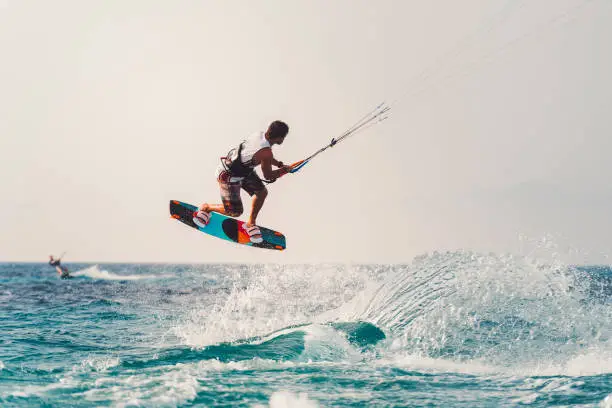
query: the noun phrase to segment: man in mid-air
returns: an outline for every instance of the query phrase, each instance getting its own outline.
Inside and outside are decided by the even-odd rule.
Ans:
[[[52,256],[54,255],[49,255],[49,264],[54,267],[56,268],[56,270],[60,276],[60,278],[69,278],[70,276],[68,269],[61,265],[61,256],[56,259]]]
[[[268,194],[267,189],[255,171],[256,166],[261,166],[261,170],[266,181],[271,182],[289,172],[292,169],[274,158],[271,147],[276,144],[282,144],[289,131],[288,125],[281,121],[274,121],[269,126],[266,132],[257,132],[229,152],[226,157],[221,158],[221,163],[218,167],[216,173],[221,192],[222,204],[211,204],[205,203],[194,213],[193,222],[201,228],[205,228],[210,219],[210,212],[212,211],[232,217],[239,217],[243,212],[243,205],[240,195],[241,189],[245,190],[249,195],[253,197],[251,210],[248,221],[243,226],[252,243],[259,243],[263,241],[260,229],[256,226],[256,219]],[[278,167],[273,171],[272,166]]]

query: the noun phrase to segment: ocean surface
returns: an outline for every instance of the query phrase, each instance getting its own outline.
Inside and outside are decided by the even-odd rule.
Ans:
[[[435,406],[452,407],[573,406],[612,407],[612,270],[605,266],[571,266],[541,263],[517,256],[454,252],[426,254],[405,265],[323,264],[319,265],[161,264],[66,264],[75,278],[62,280],[48,264],[0,263],[0,407],[200,407],[233,406],[256,407],[350,407]]]

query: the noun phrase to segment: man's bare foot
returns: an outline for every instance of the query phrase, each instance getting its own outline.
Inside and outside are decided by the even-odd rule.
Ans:
[[[249,236],[251,242],[255,243],[259,243],[263,242],[263,239],[261,231],[258,226],[254,225],[255,224],[244,223],[242,228],[246,231]]]
[[[210,220],[210,216],[209,208],[208,204],[203,204],[200,208],[199,210],[194,212],[192,220],[197,226],[201,228],[205,228],[208,224]]]

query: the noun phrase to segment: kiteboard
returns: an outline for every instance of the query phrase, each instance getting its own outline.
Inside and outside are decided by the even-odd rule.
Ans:
[[[194,212],[198,210],[197,206],[174,200],[170,200],[170,211],[171,217],[193,228],[212,236],[236,243],[253,247],[280,250],[286,249],[286,241],[285,237],[282,233],[263,227],[259,226],[264,242],[256,243],[251,242],[249,237],[242,227],[245,222],[215,212],[211,212],[210,222],[203,228],[198,226],[192,220]]]

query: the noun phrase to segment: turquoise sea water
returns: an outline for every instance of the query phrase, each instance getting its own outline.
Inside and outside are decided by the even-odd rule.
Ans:
[[[453,406],[583,406],[612,407],[612,273],[609,267],[573,267],[537,263],[520,257],[460,252],[425,255],[406,265],[258,265],[66,264],[76,277],[62,281],[48,264],[0,264],[0,407],[198,406],[324,407]]]

